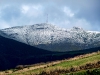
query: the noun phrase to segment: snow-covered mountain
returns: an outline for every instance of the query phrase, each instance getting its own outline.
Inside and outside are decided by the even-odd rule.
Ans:
[[[25,43],[29,45],[44,49],[52,51],[65,51],[80,50],[96,47],[100,47],[100,32],[90,31],[86,31],[83,29],[78,27],[74,27],[71,29],[63,29],[51,24],[42,23],[42,24],[29,25],[25,26],[21,26],[9,28],[0,30],[0,35],[1,35],[8,38],[16,40],[20,42]]]

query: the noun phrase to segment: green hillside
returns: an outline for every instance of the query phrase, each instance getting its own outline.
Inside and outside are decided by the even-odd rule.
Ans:
[[[100,68],[99,70],[100,66],[100,52],[98,51],[99,52],[89,53],[91,54],[86,54],[74,57],[75,58],[64,59],[66,60],[61,60],[50,62],[38,64],[28,66],[25,68],[20,68],[9,70],[7,70],[3,72],[1,72],[1,74],[12,75],[98,75],[99,72],[100,74]]]

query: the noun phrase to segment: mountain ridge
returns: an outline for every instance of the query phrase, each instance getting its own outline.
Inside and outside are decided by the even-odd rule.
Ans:
[[[79,50],[91,48],[95,47],[99,47],[100,45],[99,41],[100,37],[100,32],[88,31],[85,30],[79,27],[74,27],[71,29],[63,29],[54,25],[50,24],[43,23],[41,24],[37,24],[31,25],[21,26],[9,28],[0,30],[2,32],[1,35],[11,39],[13,39],[26,44],[37,47],[43,49],[51,51],[60,51],[60,52],[64,51],[68,51]]]
[[[28,65],[36,63],[45,62],[56,60],[58,60],[68,58],[82,54],[88,53],[100,50],[99,40],[100,36],[98,32],[88,32],[84,30],[80,31],[82,29],[80,28],[75,28],[75,30],[67,30],[59,28],[58,28],[55,26],[50,25],[46,25],[46,27],[43,23],[41,27],[41,24],[38,25],[40,26],[34,25],[36,26],[35,28],[33,24],[32,26],[28,26],[14,27],[6,29],[0,30],[0,70],[4,70],[14,68],[18,65]],[[93,39],[92,45],[90,40],[90,45],[89,42],[88,44],[86,39],[88,39],[92,37]],[[85,38],[86,43],[85,44],[80,42],[79,40],[82,40],[85,36],[86,40]],[[85,49],[86,45],[88,46],[87,49]],[[94,46],[94,44],[98,45],[99,46]],[[31,42],[34,44],[33,45],[30,43]],[[36,45],[34,45],[35,41],[36,43]],[[45,44],[40,44],[40,43],[44,43]],[[77,36],[77,37],[74,36],[78,35]],[[86,37],[87,35],[88,37],[88,38]],[[76,41],[73,40],[77,39],[76,40]],[[72,36],[67,36],[70,35]],[[45,27],[44,29],[44,25]],[[40,28],[42,27],[42,29]],[[93,38],[94,36],[95,38]],[[79,39],[80,37],[81,39]],[[77,40],[78,38],[78,42]],[[83,33],[85,34],[82,34]],[[90,35],[92,36],[89,36]],[[31,36],[33,37],[30,37]],[[92,47],[89,47],[90,46]]]

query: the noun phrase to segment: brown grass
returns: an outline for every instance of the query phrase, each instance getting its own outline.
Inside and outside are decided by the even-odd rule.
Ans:
[[[25,66],[22,65],[16,68],[17,70],[12,71],[13,74],[13,72],[17,74],[16,75],[18,74],[16,73],[21,73],[33,70],[42,69],[42,71],[40,71],[37,73],[34,72],[33,74],[33,72],[28,75],[57,75],[58,75],[62,73],[76,72],[77,71],[89,69],[93,68],[97,68],[100,67],[100,61],[94,61],[93,63],[87,62],[88,63],[80,66],[73,66],[69,68],[65,68],[61,66],[59,66],[55,67],[55,65],[61,63],[62,62],[66,62],[70,61],[75,60],[86,58],[97,54],[100,54],[99,50],[98,52],[95,52],[87,54],[76,56],[77,57],[67,59],[54,61],[45,63],[41,63],[30,65],[23,65]],[[0,75],[10,74],[11,72],[11,71],[10,69],[10,73],[5,73],[5,70],[4,72],[0,72],[1,74]],[[52,67],[53,65],[54,67]],[[29,74],[25,74],[27,75]]]

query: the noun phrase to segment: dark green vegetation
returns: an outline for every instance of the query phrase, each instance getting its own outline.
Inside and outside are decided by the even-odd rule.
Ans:
[[[14,68],[13,70],[10,70],[6,71],[10,74],[7,75],[99,75],[100,73],[100,52],[93,52],[95,53],[88,54],[77,56],[73,58],[62,60],[56,61],[49,63],[37,65],[38,66],[33,65],[29,67],[23,68],[17,68],[15,72]],[[6,74],[8,73],[4,73]],[[10,72],[11,71],[13,72]]]
[[[37,62],[39,62],[44,61],[40,59],[39,61],[39,58],[43,58],[44,53],[45,54],[49,55],[47,54],[51,54],[53,53],[45,50],[44,50],[33,47],[19,42],[15,41],[11,39],[3,38],[5,37],[0,36],[0,70],[10,69],[11,68],[15,68],[16,65],[23,64],[23,65],[26,64],[31,64]]]
[[[93,48],[85,50],[81,50],[77,51],[76,49],[76,51],[64,52],[53,52],[45,50],[30,46],[20,42],[10,39],[0,36],[0,70],[4,70],[14,68],[18,65],[27,65],[36,63],[45,62],[57,60],[68,58],[73,57],[77,55],[83,54],[96,51],[100,49],[100,47],[96,48]]]

